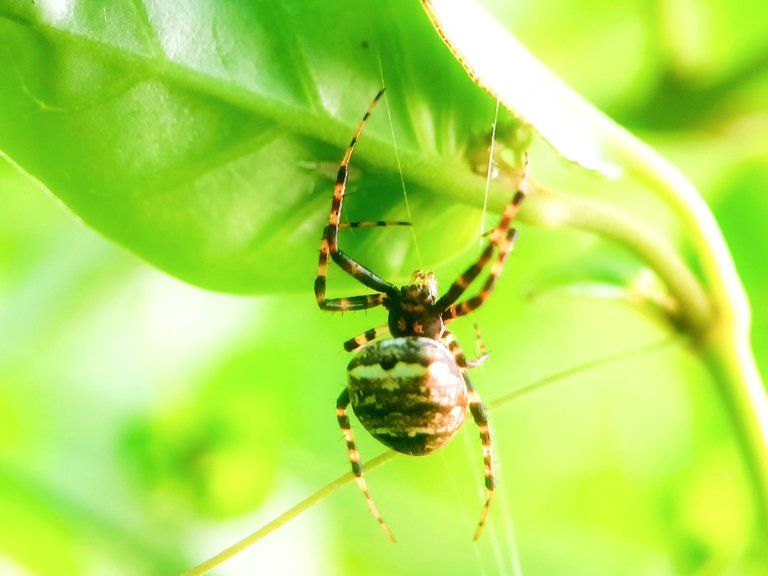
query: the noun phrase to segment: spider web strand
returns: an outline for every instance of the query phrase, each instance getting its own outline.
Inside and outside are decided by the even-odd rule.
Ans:
[[[484,193],[484,198],[482,210],[480,244],[482,248],[483,239],[485,235],[485,223],[487,211],[487,204],[491,179],[492,179],[496,132],[499,110],[499,100],[497,97],[492,130],[490,147],[486,178],[486,183]]]
[[[385,92],[385,101],[391,136],[395,154],[398,173],[403,193],[404,202],[408,221],[413,221],[406,185],[403,174],[402,165],[396,138],[389,100],[388,94]],[[419,269],[423,269],[423,260],[416,236],[414,227],[411,227],[411,233],[419,265]],[[376,50],[378,67],[382,86],[386,86],[380,50],[377,43]]]

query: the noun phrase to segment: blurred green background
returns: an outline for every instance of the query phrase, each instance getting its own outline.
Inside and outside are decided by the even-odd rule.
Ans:
[[[311,292],[314,251],[295,256],[310,263],[295,284],[250,297],[209,292],[168,276],[86,226],[42,187],[4,161],[0,165],[0,575],[131,575],[179,573],[230,545],[349,469],[334,415],[335,400],[345,383],[342,341],[384,321],[382,312],[336,315],[319,312]],[[470,540],[481,504],[482,466],[477,432],[471,422],[447,449],[426,459],[399,458],[368,476],[372,493],[400,543],[393,545],[380,533],[355,485],[350,485],[217,570],[217,574],[297,574],[768,575],[768,547],[759,537],[746,465],[721,395],[702,364],[686,346],[676,340],[559,380],[491,414],[500,480],[487,532],[476,545]],[[487,3],[489,8],[545,63],[594,103],[666,154],[701,188],[723,228],[754,308],[754,348],[763,373],[768,374],[768,251],[764,224],[768,215],[768,23],[762,2],[711,0],[615,3],[601,0]],[[621,301],[551,289],[565,280],[635,278],[641,266],[621,249],[583,233],[521,226],[522,235],[492,301],[476,315],[492,357],[473,377],[486,402],[567,368],[669,338],[666,329]],[[476,253],[481,211],[458,205],[435,208],[435,199],[413,192],[415,238],[427,266],[433,266],[445,286]],[[629,184],[607,182],[562,165],[538,144],[534,148],[535,177],[556,189],[615,199],[674,235],[675,223]],[[414,242],[409,233],[379,230],[349,232],[342,241],[389,262],[398,281],[409,276]],[[308,179],[319,205],[327,206],[331,182],[319,172]],[[354,422],[361,453],[368,460],[383,450]],[[364,178],[354,181],[349,209],[372,202]],[[0,42],[13,25],[14,2],[0,0]],[[368,104],[365,96],[342,112],[352,125]],[[293,264],[271,261],[268,254],[252,266],[267,270]],[[463,343],[472,342],[471,321],[455,329]],[[319,239],[324,216],[303,223]],[[387,133],[387,113],[381,110],[372,129]],[[334,160],[340,151],[332,150],[318,160]],[[278,227],[276,243],[290,234]],[[470,246],[456,259],[457,246]]]

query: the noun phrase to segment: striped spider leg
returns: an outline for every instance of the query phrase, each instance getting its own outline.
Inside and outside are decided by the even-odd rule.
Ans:
[[[475,423],[479,429],[483,455],[486,496],[480,519],[477,525],[473,540],[478,540],[487,519],[496,484],[493,466],[492,453],[492,443],[487,413],[486,409],[468,374],[468,370],[482,364],[487,358],[487,353],[476,324],[475,326],[476,336],[482,354],[479,359],[472,361],[467,360],[464,353],[452,333],[446,329],[442,340],[451,352],[457,365],[461,368],[468,396],[468,405]]]
[[[338,248],[338,234],[340,229],[349,228],[395,225],[410,225],[406,222],[394,222],[372,221],[344,224],[340,223],[341,213],[347,182],[349,165],[354,148],[372,110],[384,93],[383,88],[374,98],[357,128],[341,162],[337,174],[328,224],[324,229],[314,289],[318,306],[324,310],[349,311],[367,309],[384,304],[388,294],[396,292],[397,288],[351,258]],[[371,512],[390,540],[395,541],[394,537],[381,516],[368,490],[363,474],[362,464],[355,444],[346,410],[350,400],[348,391],[344,390],[337,401],[337,419],[344,436],[348,449],[348,454],[357,483],[365,498]],[[326,281],[329,255],[336,264],[367,287],[376,290],[378,294],[326,299]],[[345,348],[350,350],[374,339],[387,331],[385,327],[381,329],[373,329],[345,343]]]
[[[390,540],[394,538],[369,493],[363,474],[363,465],[355,444],[347,411],[350,404],[360,422],[373,437],[394,450],[411,455],[427,455],[447,444],[461,427],[468,409],[480,431],[485,473],[486,500],[473,538],[478,539],[487,518],[495,485],[491,438],[486,410],[467,372],[487,359],[487,350],[475,326],[480,356],[469,361],[446,324],[479,308],[492,292],[517,235],[511,224],[525,195],[525,179],[507,206],[498,225],[489,233],[489,242],[477,260],[439,298],[434,273],[415,271],[409,284],[399,287],[386,281],[338,248],[339,229],[409,224],[405,222],[370,221],[341,224],[340,220],[352,152],[375,105],[383,93],[383,89],[374,98],[359,125],[342,159],[334,188],[328,225],[323,230],[314,295],[322,310],[351,311],[383,306],[388,312],[387,324],[369,330],[343,343],[346,350],[355,354],[347,367],[348,385],[338,398],[336,408],[337,419],[344,436],[353,473],[371,512]],[[329,258],[343,270],[375,293],[330,299],[325,296]],[[457,303],[467,289],[490,266],[488,275],[478,294]]]
[[[438,301],[437,306],[444,309],[443,320],[448,323],[475,310],[484,303],[495,287],[496,282],[502,271],[507,257],[513,246],[518,234],[517,230],[511,227],[511,223],[517,215],[521,204],[527,194],[527,157],[526,155],[524,171],[517,190],[507,205],[497,226],[489,233],[489,243],[475,262],[456,280]],[[477,295],[458,304],[454,304],[489,263],[496,249],[498,249],[496,260],[492,266],[489,275],[480,291]]]
[[[381,305],[385,302],[387,295],[396,292],[397,288],[351,258],[338,248],[338,232],[341,227],[355,227],[355,224],[340,226],[340,218],[346,186],[351,155],[368,118],[384,92],[383,88],[374,98],[359,125],[350,143],[340,164],[334,188],[328,225],[324,229],[314,289],[317,302],[321,309],[326,310],[348,311],[366,309]],[[326,299],[326,283],[329,254],[334,262],[345,271],[363,284],[380,293],[372,295],[361,295],[344,298]],[[379,225],[379,223],[367,222],[361,226]]]

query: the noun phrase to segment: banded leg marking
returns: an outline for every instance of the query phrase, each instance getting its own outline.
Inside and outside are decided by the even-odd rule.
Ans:
[[[441,339],[444,344],[452,354],[457,365],[463,369],[471,369],[479,366],[487,360],[488,356],[484,343],[481,338],[476,324],[475,326],[477,339],[480,346],[481,355],[477,358],[470,360],[467,359],[465,354],[455,337],[450,331],[445,330]]]
[[[458,277],[445,293],[440,297],[435,306],[439,309],[446,309],[458,299],[483,270],[493,255],[495,248],[495,244],[491,241],[485,248],[478,259]]]
[[[468,392],[468,402],[470,411],[479,430],[482,447],[484,466],[484,471],[486,494],[485,501],[477,527],[473,537],[473,541],[478,539],[487,520],[495,488],[495,479],[493,467],[492,452],[492,443],[488,420],[487,412],[480,397],[465,370],[464,376]]]
[[[348,391],[345,389],[339,397],[337,403],[336,413],[339,425],[343,433],[346,442],[349,458],[354,476],[372,514],[389,539],[393,542],[397,542],[387,525],[381,516],[374,502],[369,493],[366,482],[363,475],[363,466],[358,452],[356,448],[348,416],[346,410],[350,400]]]
[[[388,325],[383,325],[371,329],[349,340],[344,343],[344,349],[349,352],[354,352],[366,344],[380,337],[389,333],[389,329]]]
[[[370,114],[384,92],[383,88],[371,103],[354,134],[340,164],[334,188],[328,224],[325,228],[321,242],[317,275],[314,289],[318,305],[321,309],[332,310],[359,310],[379,305],[382,301],[365,296],[326,300],[326,282],[329,256],[346,272],[368,287],[379,292],[393,293],[397,290],[394,286],[348,256],[338,248],[338,234],[340,227],[340,218],[348,174],[348,167],[354,148]],[[347,300],[350,307],[344,307],[340,300]]]
[[[498,224],[489,234],[489,243],[483,251],[477,261],[470,266],[451,286],[448,290],[438,301],[437,305],[446,309],[443,315],[443,321],[449,322],[460,316],[465,315],[478,308],[487,298],[494,289],[496,281],[503,269],[504,264],[517,236],[517,231],[510,227],[519,210],[521,204],[527,193],[527,177],[524,171],[519,187],[506,207]],[[486,267],[491,260],[495,249],[498,249],[498,254],[490,269],[489,276],[479,294],[459,304],[454,304]],[[527,169],[527,155],[526,157],[524,170]]]
[[[339,229],[358,228],[383,227],[388,226],[412,226],[412,222],[402,221],[359,221],[361,222],[341,223],[338,225]]]
[[[468,361],[468,367],[473,368],[479,366],[485,362],[488,358],[489,354],[486,346],[482,337],[479,326],[476,322],[474,325],[476,344],[479,352],[479,356],[473,361]]]
[[[480,307],[489,296],[495,288],[496,282],[502,271],[507,257],[513,246],[518,234],[517,229],[511,228],[507,231],[503,240],[498,243],[499,250],[497,258],[491,267],[489,275],[480,291],[477,295],[457,304],[450,306],[443,314],[443,318],[445,322],[449,322],[459,317],[470,313]]]
[[[469,408],[475,422],[479,429],[483,453],[486,496],[480,519],[472,540],[478,540],[487,519],[495,487],[495,480],[492,457],[492,443],[486,409],[469,376],[468,369],[474,367],[468,363],[464,354],[452,333],[445,331],[443,338],[444,342],[452,353],[456,362],[461,368],[467,390]],[[479,331],[476,325],[476,336],[480,338]],[[481,350],[484,350],[484,345],[480,339]]]
[[[492,243],[498,243],[504,237],[509,235],[507,233],[510,228],[511,223],[517,215],[519,211],[521,203],[528,194],[528,180],[527,176],[528,164],[528,156],[526,152],[524,158],[522,175],[515,193],[510,201],[505,208],[501,218],[495,229],[490,233],[490,239]]]
[[[386,294],[380,294],[362,295],[329,299],[323,299],[322,304],[318,299],[318,304],[322,310],[337,311],[354,311],[367,309],[381,305],[386,301]]]

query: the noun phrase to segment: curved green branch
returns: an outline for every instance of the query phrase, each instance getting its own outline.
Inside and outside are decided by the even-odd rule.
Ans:
[[[674,210],[693,244],[702,267],[713,314],[700,339],[702,357],[707,363],[721,388],[726,404],[739,431],[739,437],[748,459],[761,509],[760,517],[764,529],[768,529],[768,397],[750,345],[751,312],[746,294],[721,231],[709,207],[693,185],[678,169],[647,145],[602,115],[594,120],[600,123],[609,143],[630,174],[645,184]]]
[[[667,160],[590,104],[555,76],[483,8],[470,0],[460,3],[443,0],[422,0],[423,6],[438,33],[471,78],[542,135],[560,155],[589,168],[626,174],[643,183],[670,206],[681,222],[701,264],[708,305],[703,307],[700,294],[687,297],[687,281],[681,286],[675,274],[663,274],[670,289],[687,308],[682,315],[688,321],[680,327],[697,342],[702,357],[716,377],[747,454],[764,527],[768,528],[768,398],[749,343],[751,315],[747,298],[722,234],[708,206],[691,182]],[[614,226],[601,225],[603,234],[615,232]],[[594,212],[595,219],[602,220],[599,209]]]
[[[550,227],[566,227],[588,231],[617,242],[633,252],[662,279],[678,306],[672,321],[694,337],[707,328],[712,316],[709,302],[702,286],[673,245],[645,222],[620,209],[587,198],[555,193],[544,188],[533,186],[535,201],[528,207],[527,219],[534,224]]]

